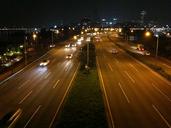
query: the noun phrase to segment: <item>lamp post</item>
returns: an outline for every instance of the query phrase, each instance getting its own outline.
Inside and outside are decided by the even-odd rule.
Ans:
[[[52,33],[51,37],[52,35],[51,40],[52,45],[54,41],[53,33],[53,31],[52,29]]]
[[[27,36],[25,36],[24,41],[24,49],[25,61],[25,65],[27,65],[27,41],[26,43],[27,39]]]
[[[89,40],[87,43],[87,65],[89,68]]]
[[[37,36],[34,32],[33,37],[33,39],[36,40]]]
[[[32,35],[34,42],[35,40],[35,45],[33,46],[37,47],[38,46],[37,39],[37,34],[33,33],[33,35]]]
[[[159,41],[159,35],[157,34],[155,34],[156,40],[156,50],[155,57],[157,58],[158,57],[158,53]],[[145,35],[147,37],[151,36],[151,33],[150,32],[146,32]]]
[[[156,50],[156,59],[158,55],[158,51],[159,39],[159,35],[157,35],[159,34],[155,35],[157,39]]]

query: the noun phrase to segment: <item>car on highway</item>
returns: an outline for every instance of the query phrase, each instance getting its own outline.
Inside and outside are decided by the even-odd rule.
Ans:
[[[65,44],[65,48],[70,48],[71,46],[71,44],[67,44],[66,46]]]
[[[18,56],[12,60],[14,60],[14,62],[18,62],[24,58],[22,56]]]
[[[66,57],[66,59],[72,59],[73,55],[74,54],[68,54]]]
[[[2,117],[2,119],[0,119],[0,128],[14,128],[16,124],[22,113],[22,109],[19,108],[19,109],[12,111],[8,112],[7,114]]]
[[[77,45],[76,44],[72,44],[72,47],[76,47]]]
[[[43,60],[42,63],[41,61],[39,65],[42,67],[47,66],[49,64],[50,60]]]
[[[144,45],[140,44],[137,44],[137,50],[142,51],[144,51]]]
[[[113,54],[117,54],[118,52],[118,50],[116,49],[112,49],[111,52]]]
[[[53,48],[55,47],[55,44],[52,44],[48,47]]]

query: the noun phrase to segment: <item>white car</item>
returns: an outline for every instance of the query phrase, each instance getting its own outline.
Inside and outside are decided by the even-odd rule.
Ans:
[[[65,48],[70,48],[71,46],[71,44],[67,44],[69,45],[65,45]]]
[[[111,52],[113,54],[117,54],[118,52],[118,50],[116,49],[112,49]]]
[[[15,60],[13,61],[18,62],[22,59],[24,58],[21,56],[19,56],[13,59]]]
[[[71,59],[73,56],[73,54],[70,54],[66,56],[66,59]]]
[[[72,44],[72,47],[76,47],[77,45],[76,44]]]
[[[50,60],[43,60],[40,64],[40,66],[45,66],[49,64]]]
[[[55,47],[55,44],[52,44],[48,47],[53,48]]]

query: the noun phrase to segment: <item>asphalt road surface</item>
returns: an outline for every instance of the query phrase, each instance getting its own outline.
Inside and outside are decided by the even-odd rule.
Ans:
[[[70,87],[75,75],[79,65],[77,58],[78,54],[78,50],[70,48],[66,48],[60,45],[53,49],[41,58],[30,65],[22,71],[5,82],[0,85],[0,118],[6,113],[16,109],[21,108],[22,110],[22,114],[18,121],[17,120],[16,128],[51,128],[55,127],[55,126],[59,111],[66,95]],[[39,66],[40,62],[45,59],[49,59],[50,63],[44,67]],[[65,56],[71,53],[74,53],[72,59],[66,59]]]
[[[101,42],[96,42],[97,58],[97,62],[100,79],[103,90],[107,108],[108,116],[109,121],[112,128],[171,128],[171,83],[166,80],[162,77],[138,61],[133,58],[124,51],[116,46],[115,42],[111,42],[106,36],[101,36],[102,40]],[[112,54],[111,51],[114,48],[118,50],[118,54]]]

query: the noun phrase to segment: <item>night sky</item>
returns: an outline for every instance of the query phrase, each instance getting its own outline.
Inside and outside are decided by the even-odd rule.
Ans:
[[[137,20],[140,16],[140,11],[145,10],[147,13],[146,17],[150,20],[157,21],[164,24],[171,24],[171,0],[126,0],[83,0],[85,1],[77,0],[1,0],[0,15],[0,26],[27,26],[31,27],[32,26],[48,26],[56,24],[64,23],[68,23],[78,21],[84,17],[89,17],[93,19],[102,18],[113,18],[115,17],[121,20]]]

